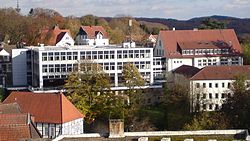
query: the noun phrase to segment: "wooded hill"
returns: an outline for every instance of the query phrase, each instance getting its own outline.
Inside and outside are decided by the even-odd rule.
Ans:
[[[11,8],[0,9],[0,41],[11,44],[16,44],[22,42],[26,43],[26,45],[36,45],[39,43],[44,43],[46,46],[46,41],[41,41],[40,37],[43,31],[47,29],[52,29],[56,24],[62,29],[69,29],[74,39],[81,25],[99,25],[104,27],[109,35],[111,45],[112,44],[119,44],[128,39],[131,31],[132,39],[138,43],[145,43],[145,35],[152,34],[158,34],[160,30],[167,29],[172,29],[174,26],[177,30],[186,29],[191,29],[199,27],[205,19],[210,18],[215,20],[219,22],[225,23],[226,28],[231,28],[235,29],[237,33],[241,40],[250,40],[250,19],[241,19],[232,17],[216,16],[207,17],[195,18],[185,21],[178,20],[172,19],[150,18],[117,17],[99,17],[92,15],[87,15],[80,17],[76,17],[72,16],[64,17],[58,12],[54,10],[48,9],[37,8],[31,9],[28,15],[22,15],[18,13],[15,9]],[[133,20],[133,24],[132,29],[129,29],[128,22],[129,18]]]
[[[187,20],[166,19],[160,18],[135,18],[138,22],[144,21],[156,23],[160,23],[166,25],[171,29],[174,27],[178,30],[191,30],[195,28],[199,28],[199,27],[205,19],[212,19],[221,22],[225,23],[226,28],[230,28],[235,30],[237,34],[241,41],[243,40],[250,39],[250,19],[248,18],[244,18],[244,19],[233,17],[223,16],[213,15],[215,16],[204,17],[200,17],[194,18]]]

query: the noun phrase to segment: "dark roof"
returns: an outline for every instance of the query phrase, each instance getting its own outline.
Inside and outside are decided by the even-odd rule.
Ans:
[[[176,74],[180,74],[185,76],[189,78],[190,77],[194,76],[196,73],[200,71],[200,69],[192,66],[187,65],[183,65],[179,67],[172,71],[172,72]]]
[[[0,104],[0,114],[14,114],[21,113],[21,111],[20,106],[16,103],[11,103],[7,104]]]
[[[246,79],[250,80],[250,65],[246,65],[244,66],[209,66],[205,67],[202,69],[191,78],[191,80],[234,80],[236,75],[243,75],[247,78]]]
[[[22,92],[13,92],[2,102],[5,103],[11,103],[15,102],[19,104],[23,113],[30,113],[35,118],[35,122],[48,123],[56,123],[58,124],[68,122],[76,119],[83,118],[83,116],[74,106],[63,94],[49,93],[42,93]]]
[[[101,26],[81,26],[81,29],[86,32],[89,39],[95,39],[96,34],[100,32],[102,33],[104,38],[108,38],[108,34],[105,29]]]
[[[195,42],[197,41],[192,41],[190,42],[178,42],[178,46],[179,45],[181,49],[222,49],[226,48],[230,49],[231,47],[231,45],[230,44],[223,41],[203,41]]]
[[[210,43],[215,43],[219,44],[222,42],[229,45],[232,49],[233,50],[233,54],[237,54],[238,55],[242,53],[242,50],[236,35],[233,29],[217,29],[215,30],[168,30],[164,30],[160,31],[158,38],[159,40],[160,38],[163,48],[165,48],[165,56],[169,58],[179,58],[183,57],[178,50],[178,44],[186,48],[194,48],[189,44],[194,44],[196,48],[197,47],[200,48],[200,45],[198,45],[199,42],[204,43],[208,42],[210,46],[207,46],[212,48],[216,47]],[[192,57],[194,56],[190,56],[188,57]]]
[[[64,36],[67,32],[62,32],[59,34],[58,35],[56,39],[56,44],[61,41]]]

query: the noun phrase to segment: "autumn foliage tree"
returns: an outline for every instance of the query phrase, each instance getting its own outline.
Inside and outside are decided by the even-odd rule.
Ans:
[[[76,71],[70,74],[65,84],[66,94],[69,99],[85,116],[86,121],[89,123],[93,122],[96,118],[103,116],[107,118],[110,112],[117,114],[122,113],[118,110],[120,109],[116,106],[121,106],[119,97],[110,91],[110,81],[108,75],[104,73],[101,66],[95,63],[87,61],[84,62],[81,62],[79,70]]]

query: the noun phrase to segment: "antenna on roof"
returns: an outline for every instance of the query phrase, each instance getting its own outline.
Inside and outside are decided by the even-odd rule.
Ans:
[[[17,0],[17,6],[15,10],[19,13],[21,10],[19,6],[19,0]]]
[[[130,39],[130,46],[131,48],[132,40],[132,19],[129,19],[129,25]]]

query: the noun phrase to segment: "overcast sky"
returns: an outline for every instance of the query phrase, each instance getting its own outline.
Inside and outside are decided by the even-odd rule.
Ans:
[[[65,16],[73,15],[76,16],[81,16],[91,14],[98,16],[107,16],[111,17],[119,15],[129,15],[135,17],[149,17],[164,18],[185,19],[189,19],[195,17],[217,15],[232,16],[242,18],[250,18],[250,0],[19,0],[21,11],[23,14],[27,14],[30,9],[38,7],[44,8],[53,9]],[[16,7],[16,0],[0,0],[0,8],[12,7]]]

